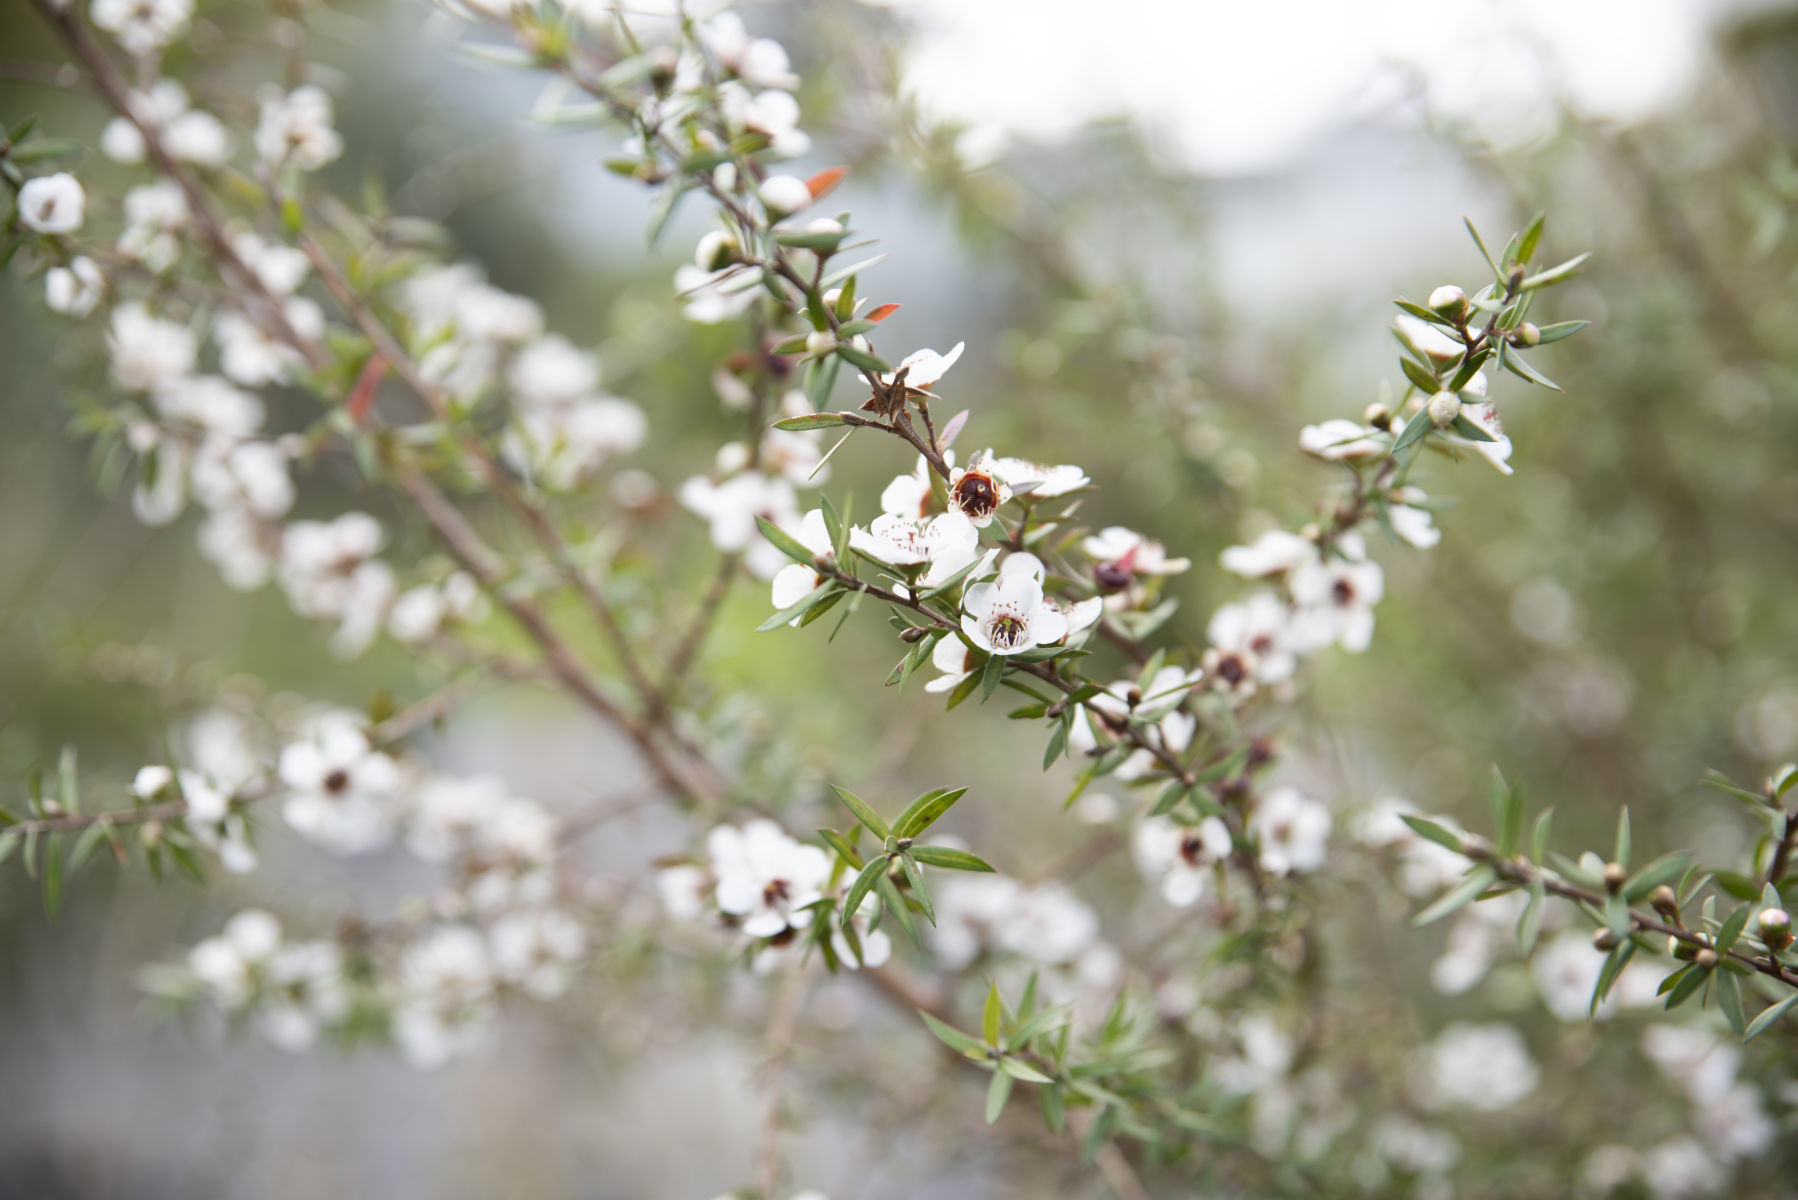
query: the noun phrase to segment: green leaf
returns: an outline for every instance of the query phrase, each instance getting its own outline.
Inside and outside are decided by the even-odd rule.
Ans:
[[[17,849],[23,840],[23,836],[17,830],[8,830],[0,834],[0,864],[4,864]]]
[[[983,668],[981,676],[981,694],[983,703],[997,689],[1005,668],[1004,655],[990,654]]]
[[[908,907],[889,876],[884,871],[878,874],[876,885],[886,909],[900,925],[914,944],[920,944],[917,928]]]
[[[1483,346],[1474,352],[1465,356],[1447,385],[1448,390],[1458,393],[1468,386],[1481,367],[1491,356],[1492,352],[1489,346]]]
[[[1430,396],[1440,389],[1440,382],[1427,369],[1410,358],[1401,356],[1401,369],[1411,384],[1425,394]]]
[[[988,1090],[985,1108],[985,1120],[988,1125],[994,1124],[1005,1108],[1011,1093],[1014,1081],[1012,1076],[1001,1071],[995,1071]]]
[[[68,870],[70,875],[75,874],[98,847],[107,839],[109,831],[109,822],[103,818],[88,826],[77,840],[70,854]]]
[[[851,869],[860,870],[864,865],[862,857],[851,842],[847,838],[833,830],[821,828],[818,832],[820,836],[840,857]]]
[[[766,632],[778,629],[788,624],[792,620],[805,614],[815,605],[832,595],[840,595],[840,585],[833,580],[829,580],[819,586],[793,605],[777,612],[768,618],[756,628],[756,632]]]
[[[1060,1134],[1065,1128],[1065,1104],[1062,1087],[1058,1086],[1050,1086],[1039,1091],[1043,1116],[1046,1127],[1053,1133]]]
[[[1161,816],[1172,811],[1183,800],[1190,789],[1182,780],[1173,780],[1164,788],[1150,812],[1150,816]]]
[[[1665,884],[1670,885],[1682,876],[1688,868],[1690,853],[1685,851],[1676,851],[1651,861],[1626,882],[1623,893],[1628,902],[1634,903],[1644,898],[1657,887]]]
[[[891,367],[883,360],[848,343],[839,343],[836,349],[836,354],[869,375],[890,373]]]
[[[1516,262],[1527,263],[1534,257],[1546,220],[1546,212],[1538,213],[1523,233],[1516,252]]]
[[[1392,447],[1389,454],[1395,455],[1400,451],[1422,440],[1433,428],[1433,424],[1426,413],[1419,412],[1408,419]]]
[[[1717,973],[1717,995],[1719,1008],[1722,1010],[1732,1029],[1739,1037],[1745,1035],[1746,1027],[1743,999],[1739,977],[1727,971]]]
[[[1669,1011],[1678,1007],[1684,1003],[1701,987],[1711,979],[1711,972],[1695,968],[1686,973],[1668,992],[1665,1007]]]
[[[1452,329],[1453,322],[1425,306],[1400,297],[1394,301],[1395,305],[1408,314],[1430,323]]]
[[[964,795],[968,789],[964,787],[952,789],[937,789],[923,794],[913,801],[894,823],[893,828],[895,835],[901,838],[915,838],[924,832]]]
[[[64,871],[63,837],[52,835],[45,839],[41,884],[43,902],[46,914],[51,918],[56,917],[60,909]]]
[[[1631,829],[1628,809],[1625,805],[1620,811],[1615,837],[1612,861],[1627,869],[1632,848]]]
[[[893,831],[866,802],[854,794],[834,784],[829,784],[831,788],[861,824],[868,828],[877,838],[884,842],[886,838],[893,836]]]
[[[889,860],[882,854],[874,857],[864,865],[851,887],[845,899],[841,920],[846,928],[854,916],[858,913],[867,894],[885,874]]]
[[[1036,1084],[1052,1084],[1054,1079],[1027,1063],[1015,1058],[1008,1057],[1000,1060],[999,1067],[1001,1071],[1015,1079]]]
[[[1532,861],[1539,866],[1545,858],[1552,828],[1553,808],[1543,810],[1536,820],[1531,839]]]
[[[1401,818],[1414,832],[1428,840],[1460,854],[1464,854],[1462,839],[1440,825],[1426,819],[1402,813]]]
[[[913,895],[926,919],[934,926],[935,922],[934,908],[917,861],[909,854],[900,854],[899,860]]]
[[[58,775],[58,801],[65,813],[75,815],[80,813],[80,801],[77,764],[75,746],[63,746],[59,762]]]
[[[1597,980],[1588,1007],[1588,1016],[1596,1015],[1596,1009],[1608,995],[1623,970],[1636,953],[1637,943],[1630,939],[1624,939],[1608,955]]]
[[[1570,337],[1591,323],[1585,320],[1573,320],[1539,327],[1539,336],[1538,345],[1544,345]]]
[[[814,409],[823,409],[831,394],[840,368],[841,360],[834,356],[821,360],[814,359],[808,363],[805,384],[805,394]]]
[[[1046,771],[1062,756],[1066,749],[1070,722],[1066,717],[1057,722],[1046,746],[1042,765],[1042,769]]]
[[[805,565],[813,565],[816,556],[792,536],[764,517],[757,515],[755,519],[758,527],[765,538],[777,548],[795,561]]]
[[[1504,366],[1513,373],[1532,383],[1558,392],[1563,390],[1560,386],[1525,361],[1514,349],[1504,357]]]
[[[1464,224],[1480,253],[1493,273],[1495,279],[1502,286],[1505,282],[1505,276],[1488,250],[1480,235],[1469,218],[1464,217]]]
[[[922,864],[945,869],[985,872],[994,872],[995,868],[971,853],[960,849],[936,846],[914,846],[911,852],[914,858]]]
[[[1717,936],[1714,949],[1720,957],[1726,955],[1733,947],[1741,935],[1753,907],[1753,903],[1744,903],[1734,909],[1724,921]]]
[[[1495,822],[1499,837],[1498,850],[1500,855],[1508,858],[1516,854],[1521,847],[1525,815],[1522,792],[1508,785],[1495,764],[1491,769],[1490,799],[1494,810]]]
[[[1424,926],[1453,913],[1473,901],[1497,880],[1497,873],[1491,866],[1482,864],[1471,871],[1465,878],[1414,918],[1412,924],[1416,927]]]
[[[982,1031],[987,1046],[996,1047],[1000,1045],[1001,1023],[1003,1012],[1003,1006],[996,982],[991,980],[983,1008]]]
[[[984,1057],[985,1046],[979,1040],[956,1029],[926,1012],[919,1011],[919,1015],[933,1034],[951,1048],[965,1054]]]
[[[1753,1040],[1776,1022],[1798,1004],[1798,991],[1761,1011],[1747,1026],[1743,1038],[1744,1042]]]
[[[1473,442],[1493,442],[1497,439],[1484,429],[1464,415],[1457,414],[1449,426],[1457,434]]]
[[[1525,278],[1520,285],[1520,290],[1525,292],[1558,284],[1573,276],[1591,256],[1591,252],[1586,252],[1553,268]]]
[[[789,431],[803,431],[842,426],[846,424],[843,414],[831,412],[820,412],[785,418],[773,423],[772,428]]]

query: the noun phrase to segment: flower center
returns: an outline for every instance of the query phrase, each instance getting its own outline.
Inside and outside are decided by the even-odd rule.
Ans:
[[[961,511],[972,519],[978,519],[989,515],[996,510],[998,503],[997,489],[988,475],[971,473],[964,476],[955,488],[955,504]]]
[[[1023,643],[1028,629],[1027,622],[1014,613],[1003,613],[992,618],[988,625],[988,636],[995,646],[1010,649],[1017,647]]]
[[[1129,587],[1133,580],[1133,574],[1129,567],[1121,560],[1117,562],[1100,563],[1094,570],[1094,578],[1097,585],[1103,590],[1109,592],[1119,592]]]
[[[765,905],[772,908],[788,900],[792,894],[789,882],[783,879],[776,879],[769,882],[763,889],[763,901]]]
[[[1217,664],[1216,670],[1218,675],[1227,683],[1232,686],[1240,684],[1248,675],[1247,666],[1237,654],[1231,654],[1222,658]]]
[[[323,780],[323,786],[326,791],[333,794],[341,793],[347,789],[350,781],[349,773],[340,767],[328,773]]]
[[[1203,842],[1196,833],[1189,833],[1182,837],[1180,845],[1180,856],[1190,865],[1196,867],[1201,865],[1205,855]]]
[[[1337,578],[1332,587],[1332,595],[1335,602],[1338,606],[1346,607],[1354,601],[1356,594],[1355,588],[1347,579]]]

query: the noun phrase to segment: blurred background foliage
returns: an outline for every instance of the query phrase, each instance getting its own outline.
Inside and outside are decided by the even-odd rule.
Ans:
[[[1014,142],[994,165],[965,169],[959,136],[899,98],[903,16],[835,0],[758,7],[750,20],[794,50],[816,165],[850,164],[840,203],[895,256],[863,279],[864,293],[906,306],[881,327],[883,352],[969,342],[946,399],[974,413],[961,447],[1081,464],[1099,484],[1084,517],[1145,530],[1199,565],[1176,581],[1178,636],[1197,645],[1208,613],[1241,589],[1212,565],[1222,547],[1311,514],[1333,471],[1296,452],[1298,426],[1381,400],[1398,381],[1388,300],[1482,274],[1457,222],[1464,211],[1497,239],[1548,209],[1547,260],[1596,251],[1583,278],[1548,298],[1555,316],[1594,319],[1586,336],[1537,356],[1564,395],[1495,380],[1519,473],[1433,462],[1418,482],[1455,503],[1435,551],[1376,546],[1390,576],[1372,650],[1326,657],[1298,722],[1275,735],[1283,773],[1348,811],[1389,795],[1481,825],[1488,762],[1554,809],[1561,849],[1606,846],[1618,804],[1630,806],[1641,856],[1692,845],[1717,862],[1743,855],[1758,830],[1696,780],[1712,766],[1752,784],[1798,749],[1798,292],[1796,15],[1776,8],[1718,23],[1708,71],[1658,116],[1624,127],[1564,107],[1549,135],[1499,147],[1452,121],[1359,120],[1255,175],[1210,176],[1181,167],[1129,122],[1094,122],[1053,143]],[[16,871],[0,882],[0,1196],[687,1196],[734,1186],[751,1140],[754,1031],[727,974],[705,993],[720,1032],[686,1043],[646,998],[685,994],[650,946],[617,944],[575,1001],[508,1022],[499,1051],[439,1076],[413,1075],[381,1054],[304,1060],[147,1019],[133,996],[133,966],[171,953],[251,897],[310,927],[425,886],[387,861],[319,864],[265,824],[266,872],[206,893],[179,877],[160,886],[92,862],[54,924]],[[291,691],[361,706],[426,690],[392,648],[342,666],[272,590],[247,598],[225,590],[185,536],[141,528],[68,429],[71,398],[102,387],[100,360],[15,275],[0,307],[0,778],[77,744],[95,804],[159,754],[170,721],[230,692]],[[499,286],[540,298],[556,328],[603,351],[608,388],[644,404],[656,435],[636,462],[671,491],[736,430],[708,382],[740,332],[682,322],[668,280],[705,224],[688,211],[645,253],[646,198],[600,167],[608,136],[523,131],[533,85],[455,62],[417,7],[320,9],[310,17],[351,149],[330,173],[342,194],[378,187],[397,211],[437,220]],[[1036,773],[1037,734],[1007,727],[999,705],[953,711],[878,686],[899,650],[883,620],[864,613],[827,650],[817,630],[751,635],[768,608],[763,587],[739,582],[707,647],[707,687],[720,710],[754,699],[745,741],[776,747],[765,804],[804,827],[838,820],[816,792],[824,775],[888,799],[955,782],[974,788],[949,824],[1003,869],[1028,877],[1088,833],[1058,811],[1072,776]],[[1442,935],[1406,931],[1407,905],[1367,869],[1343,879],[1320,978],[1337,991],[1328,1034],[1360,1040],[1370,1095],[1402,1088],[1402,1051],[1450,1019],[1502,1014],[1524,1020],[1552,1079],[1537,1103],[1494,1135],[1491,1195],[1554,1195],[1581,1147],[1654,1124],[1654,1108],[1610,1106],[1604,1089],[1650,1087],[1612,1029],[1558,1026],[1523,985],[1442,998],[1425,981]],[[816,1086],[796,1156],[832,1196],[1088,1195],[1088,1176],[993,1150],[962,1161],[919,1149],[971,1120],[979,1077],[933,1100],[921,1034],[881,1017],[892,1038],[883,1099],[832,1074],[826,1044],[797,1064]],[[501,771],[551,802],[577,802],[633,768],[550,698],[525,691],[479,703],[437,739],[446,766]],[[104,118],[90,102],[10,67],[54,50],[20,0],[5,0],[0,110],[91,141]],[[701,524],[663,496],[623,575],[677,582],[696,601],[712,568]],[[1148,956],[1167,920],[1118,854],[1077,880],[1118,943]],[[621,867],[689,844],[681,821],[654,813],[616,824],[586,853]],[[833,495],[853,490],[863,515],[902,461],[886,442],[861,437],[834,458]],[[255,77],[194,37],[215,112],[244,112]],[[307,481],[302,510],[386,503],[328,468]],[[123,172],[91,154],[80,167],[97,204]],[[1756,1044],[1767,1078],[1792,1065],[1789,1037]],[[845,1027],[860,998],[828,995],[820,1019]],[[1546,1149],[1531,1166],[1502,1160],[1532,1138]],[[589,525],[613,511],[574,502],[566,515]],[[892,1108],[921,1121],[881,1142]],[[229,29],[230,4],[202,11]]]

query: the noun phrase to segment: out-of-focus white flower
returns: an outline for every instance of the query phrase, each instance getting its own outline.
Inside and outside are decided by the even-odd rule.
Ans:
[[[1276,875],[1316,870],[1323,865],[1327,854],[1327,841],[1333,822],[1329,808],[1295,788],[1281,787],[1269,791],[1261,797],[1249,822],[1249,830],[1256,835],[1259,845],[1259,860],[1263,869]]]
[[[880,383],[891,386],[902,371],[905,375],[905,387],[909,390],[928,392],[962,356],[966,342],[959,342],[945,355],[928,348],[916,351],[902,359],[892,372],[880,376]]]
[[[391,803],[399,785],[399,769],[390,757],[373,750],[363,729],[345,714],[330,714],[316,721],[310,735],[283,748],[277,768],[282,781],[291,791],[282,808],[287,823],[303,836],[340,854],[355,854],[373,850],[386,842],[392,830]]]
[[[1257,591],[1244,600],[1219,607],[1207,625],[1207,637],[1211,645],[1203,660],[1206,675],[1226,691],[1246,697],[1261,683],[1280,683],[1290,678],[1296,669],[1296,657],[1290,635],[1291,611],[1273,592]]]
[[[279,544],[279,529],[259,519],[246,508],[220,508],[209,513],[198,531],[197,540],[201,553],[218,568],[225,583],[235,590],[252,591],[262,587],[270,578]]]
[[[247,267],[254,273],[268,291],[276,295],[289,295],[303,282],[310,269],[309,261],[300,249],[264,238],[254,232],[240,231],[232,235],[231,242],[234,250]]]
[[[460,926],[443,926],[426,933],[406,948],[397,972],[397,994],[392,1026],[395,1038],[409,1062],[421,1068],[434,1068],[477,1046],[494,1011],[493,968],[485,939],[475,930]]]
[[[1422,1125],[1402,1115],[1390,1114],[1380,1119],[1373,1132],[1373,1143],[1381,1155],[1394,1166],[1405,1172],[1421,1176],[1441,1175],[1454,1167],[1461,1157],[1460,1143],[1451,1133]]]
[[[277,918],[262,909],[250,908],[241,911],[227,921],[221,933],[203,940],[191,948],[187,957],[188,969],[222,1008],[233,1010],[247,1004],[255,991],[255,973],[275,955],[281,945],[282,931]]]
[[[1685,1200],[1720,1193],[1727,1181],[1727,1172],[1700,1141],[1690,1136],[1679,1136],[1660,1143],[1641,1156],[1640,1176],[1653,1200]]]
[[[1220,564],[1227,570],[1246,577],[1257,578],[1293,571],[1318,559],[1316,543],[1298,534],[1276,529],[1263,533],[1254,543],[1226,548],[1220,556]]]
[[[24,183],[17,196],[18,216],[29,229],[45,234],[67,234],[78,230],[83,223],[85,207],[85,192],[74,176],[65,172],[31,178]]]
[[[989,654],[1010,655],[1064,640],[1069,634],[1068,616],[1044,600],[1041,584],[1033,572],[1034,557],[1015,555],[1004,563],[996,581],[975,584],[968,588],[963,600],[962,631],[975,646]]]
[[[107,339],[113,381],[125,391],[156,392],[165,390],[192,373],[197,360],[198,340],[186,326],[153,316],[140,302],[130,301],[113,308]]]
[[[204,445],[192,466],[191,481],[195,497],[203,505],[214,510],[240,507],[265,520],[272,520],[286,513],[294,501],[294,487],[288,474],[286,456],[279,447],[270,442],[248,441],[233,445],[215,440]]]
[[[998,458],[992,464],[994,472],[1014,493],[1027,495],[1036,499],[1048,499],[1061,496],[1088,486],[1091,480],[1081,467],[1071,464],[1045,465],[1014,457]]]
[[[874,894],[870,893],[864,897],[860,908],[852,919],[861,955],[859,962],[839,922],[831,922],[832,948],[841,965],[852,970],[862,967],[878,968],[890,960],[892,949],[892,937],[884,930],[870,930],[868,927],[876,910]]]
[[[1430,981],[1437,992],[1451,996],[1464,994],[1486,977],[1494,961],[1499,941],[1490,924],[1470,915],[1452,924],[1443,954],[1431,964]],[[1588,943],[1585,948],[1589,956],[1592,950]]]
[[[1441,531],[1434,526],[1431,511],[1421,506],[1428,498],[1419,489],[1408,487],[1394,490],[1390,495],[1386,511],[1392,530],[1399,538],[1420,549],[1431,548],[1441,541]]]
[[[947,636],[938,641],[932,651],[932,665],[939,672],[938,676],[925,684],[925,692],[938,693],[952,691],[980,666],[974,652],[959,637]]]
[[[97,264],[85,256],[76,256],[65,266],[52,267],[45,273],[46,305],[53,311],[70,316],[83,317],[91,313],[104,294],[105,278]]]
[[[1418,1101],[1433,1109],[1457,1107],[1492,1113],[1509,1107],[1533,1093],[1540,1082],[1540,1071],[1517,1028],[1503,1023],[1482,1024],[1459,1022],[1447,1026],[1433,1043],[1421,1051],[1417,1081]]]
[[[830,870],[830,859],[820,847],[794,841],[775,822],[759,818],[740,827],[722,825],[713,829],[706,840],[720,910],[740,919],[742,930],[751,937],[766,938],[808,925],[812,917],[804,908],[820,899]]]
[[[285,944],[271,957],[265,970],[268,994],[257,1014],[257,1025],[275,1046],[293,1053],[313,1047],[321,1027],[341,1022],[349,1013],[351,1002],[344,975],[342,953],[334,943],[325,940]]]
[[[502,458],[550,492],[567,492],[589,478],[609,459],[638,449],[647,437],[648,425],[641,408],[627,400],[606,396],[583,399],[560,407],[517,413],[501,441]]]
[[[420,584],[398,596],[388,614],[388,632],[398,641],[414,644],[432,639],[448,621],[477,621],[483,618],[488,608],[486,598],[473,577],[464,572],[455,572],[442,585]]]
[[[683,505],[708,521],[712,544],[721,551],[743,553],[745,566],[758,579],[769,580],[791,560],[762,536],[755,521],[758,515],[782,529],[796,527],[800,517],[793,487],[786,479],[743,470],[719,483],[702,476],[688,479],[678,491]]]
[[[1300,431],[1299,444],[1303,451],[1328,461],[1355,461],[1382,456],[1386,453],[1389,442],[1387,435],[1378,430],[1347,419],[1331,419],[1316,425],[1307,425]]]
[[[145,92],[133,92],[130,98],[134,113],[147,124],[161,128],[189,109],[189,98],[185,88],[178,80],[166,77],[158,80]],[[99,142],[100,152],[114,161],[126,164],[139,164],[146,158],[146,146],[137,125],[125,115],[112,117],[102,130]]]
[[[729,128],[735,133],[747,132],[760,133],[769,139],[769,151],[777,158],[792,158],[805,154],[811,147],[811,138],[798,128],[800,109],[797,100],[787,92],[778,90],[753,91],[735,82],[727,82],[718,88],[719,108]],[[701,267],[709,264],[704,257],[698,260]]]
[[[1780,1126],[1766,1110],[1760,1090],[1751,1084],[1738,1082],[1695,1108],[1693,1118],[1695,1130],[1712,1152],[1727,1160],[1750,1159],[1760,1156],[1773,1145],[1780,1133]]]
[[[185,32],[193,12],[193,0],[94,0],[89,12],[90,18],[97,27],[111,34],[126,51],[134,55],[145,55],[170,44]]]
[[[575,917],[562,909],[545,908],[506,914],[493,923],[488,935],[492,961],[498,979],[517,986],[536,999],[554,999],[567,991],[575,966],[586,954],[587,932]]]
[[[244,386],[257,387],[287,380],[304,362],[300,352],[286,341],[273,337],[245,314],[223,309],[214,318],[214,339],[220,350],[220,368],[227,377]],[[284,313],[289,325],[303,339],[315,341],[323,336],[326,324],[323,312],[316,303],[303,296],[291,296],[285,300]]]
[[[1213,1065],[1213,1074],[1218,1086],[1231,1093],[1240,1095],[1263,1091],[1277,1084],[1290,1070],[1296,1050],[1292,1037],[1281,1030],[1269,1014],[1251,1011],[1238,1021],[1233,1032],[1238,1054],[1221,1058]]]
[[[739,15],[726,10],[695,26],[700,45],[717,61],[752,86],[792,89],[798,86],[798,77],[791,72],[788,54],[779,42],[772,39],[751,37]]]
[[[795,604],[822,584],[825,580],[812,565],[789,561],[774,577],[771,583],[771,603],[778,611]],[[791,535],[816,557],[830,557],[833,551],[822,510],[814,509],[806,513]],[[795,617],[795,623],[802,618]]]
[[[302,616],[321,620],[341,616],[355,572],[371,560],[384,543],[384,532],[376,519],[366,513],[343,513],[330,522],[296,521],[289,525],[281,542],[280,579],[294,609]]]
[[[286,93],[274,92],[261,98],[259,120],[254,136],[255,151],[261,160],[271,166],[291,165],[303,171],[316,171],[338,158],[344,149],[342,139],[333,126],[333,103],[328,93],[314,85],[303,85]]]
[[[1180,825],[1165,817],[1148,817],[1138,823],[1132,835],[1133,856],[1140,872],[1157,885],[1163,900],[1176,907],[1190,907],[1203,897],[1215,864],[1230,854],[1233,844],[1228,829],[1220,819],[1208,816],[1196,826]]]
[[[706,869],[690,863],[680,863],[660,869],[656,875],[657,893],[668,916],[675,921],[688,922],[696,920],[707,912],[714,909],[712,878]]]
[[[516,397],[527,405],[546,408],[569,404],[590,394],[597,388],[600,378],[600,367],[596,356],[575,346],[562,336],[552,333],[538,339],[518,352],[507,373],[507,380]]]
[[[759,273],[732,268],[711,272],[692,265],[684,265],[676,269],[673,286],[683,303],[685,319],[702,324],[717,324],[734,319],[754,304],[761,297]]]
[[[1092,908],[1059,883],[1049,882],[1028,886],[1003,875],[955,876],[944,883],[936,894],[937,923],[928,936],[940,960],[952,970],[967,966],[985,949],[1011,954],[1041,966],[1078,966],[1089,954],[1102,947],[1100,921]]]
[[[1343,556],[1306,562],[1292,570],[1288,585],[1298,610],[1292,621],[1293,644],[1304,650],[1315,650],[1335,643],[1356,654],[1370,645],[1374,627],[1373,607],[1383,596],[1383,572],[1379,566],[1362,558],[1364,551],[1359,538],[1351,540],[1347,535],[1337,541]]]
[[[153,402],[157,412],[166,422],[230,443],[252,436],[262,426],[266,409],[258,396],[244,391],[217,376],[191,376],[181,378],[155,392]]]
[[[147,802],[180,798],[187,805],[183,817],[189,832],[198,843],[219,857],[221,865],[232,874],[248,874],[256,869],[260,858],[248,838],[247,826],[242,814],[232,811],[229,788],[198,770],[186,769],[176,772],[165,766],[154,765],[142,768],[136,773],[131,790],[134,797]]]
[[[126,195],[123,204],[126,226],[117,243],[118,253],[139,263],[150,271],[161,273],[171,268],[180,258],[181,244],[177,235],[189,224],[190,216],[186,195],[171,179],[163,178],[133,188]]]

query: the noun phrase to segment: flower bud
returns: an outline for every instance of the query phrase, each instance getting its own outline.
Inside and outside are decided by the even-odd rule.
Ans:
[[[1458,318],[1467,311],[1467,300],[1463,289],[1455,285],[1445,284],[1435,289],[1429,296],[1428,307],[1445,317]]]
[[[1390,427],[1392,416],[1390,409],[1385,405],[1377,402],[1368,405],[1363,414],[1364,423],[1376,429],[1385,430]]]
[[[1688,942],[1676,936],[1668,935],[1668,951],[1671,956],[1682,961],[1692,961],[1696,953],[1696,948]]]
[[[1125,698],[1127,703],[1130,708],[1134,709],[1142,702],[1144,695],[1140,686],[1132,685],[1127,692]]]
[[[1607,891],[1614,893],[1622,888],[1627,879],[1627,873],[1621,865],[1615,862],[1608,862],[1603,869],[1603,880]]]
[[[1134,577],[1132,571],[1127,567],[1115,562],[1105,562],[1097,565],[1094,570],[1094,580],[1100,590],[1109,593],[1121,592],[1130,586]]]
[[[1677,897],[1670,886],[1664,884],[1655,888],[1649,895],[1649,902],[1657,911],[1670,918],[1678,918],[1678,908]]]
[[[807,335],[805,344],[808,353],[821,358],[833,352],[837,345],[837,339],[834,334],[827,330],[815,330]]]
[[[1784,909],[1768,908],[1759,912],[1757,920],[1762,939],[1771,950],[1780,950],[1791,943],[1793,936],[1791,932],[1791,920],[1789,915]]]
[[[763,203],[771,213],[782,216],[799,211],[811,203],[812,197],[810,190],[804,181],[792,175],[775,175],[762,182],[758,193]]]
[[[1602,952],[1607,952],[1613,949],[1618,945],[1620,940],[1617,934],[1611,929],[1607,927],[1600,927],[1594,931],[1591,941],[1595,949]]]
[[[1696,951],[1693,961],[1700,970],[1711,970],[1717,967],[1720,960],[1716,951],[1707,947]]]
[[[902,630],[899,635],[903,643],[914,644],[922,640],[928,632],[925,628],[913,626]]]
[[[1538,326],[1529,322],[1524,322],[1518,326],[1511,336],[1514,344],[1525,347],[1532,347],[1538,345],[1540,341],[1540,330]]]
[[[1428,417],[1436,427],[1448,426],[1459,415],[1461,407],[1460,397],[1454,391],[1444,390],[1432,395],[1427,406]]]
[[[164,833],[164,827],[160,821],[150,821],[143,825],[139,833],[139,840],[146,849],[154,849],[161,844]]]
[[[715,230],[707,233],[700,240],[696,249],[695,260],[698,266],[709,271],[721,270],[736,260],[740,247],[735,238],[727,232]]]

